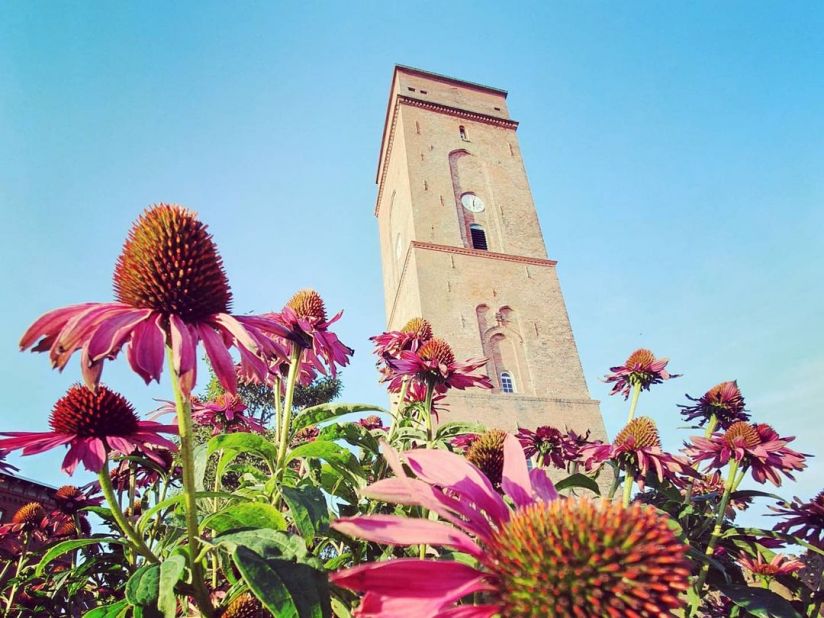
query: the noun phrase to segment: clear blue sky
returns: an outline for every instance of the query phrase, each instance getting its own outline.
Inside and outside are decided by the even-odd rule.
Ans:
[[[798,435],[797,448],[823,456],[824,317],[824,6],[820,3],[629,3],[606,6],[592,3],[335,3],[142,3],[138,4],[7,2],[0,5],[0,194],[5,315],[0,325],[0,372],[4,393],[3,430],[44,430],[51,405],[78,376],[76,358],[62,376],[49,368],[47,357],[16,352],[18,337],[32,320],[48,309],[82,301],[111,299],[111,272],[129,224],[143,207],[157,201],[177,201],[199,211],[220,243],[239,312],[274,310],[298,287],[316,286],[332,309],[345,308],[339,335],[358,351],[345,376],[345,400],[386,401],[375,379],[367,338],[384,324],[373,183],[390,75],[396,61],[507,89],[545,237],[558,268],[591,393],[600,400],[611,435],[621,427],[626,407],[597,378],[642,344],[672,359],[671,368],[686,375],[642,397],[640,411],[657,419],[670,449],[683,439],[675,404],[725,379],[738,379],[755,419],[772,423],[782,435]],[[148,388],[119,361],[107,366],[104,378],[145,410],[168,393],[168,383]],[[57,454],[16,460],[26,476],[61,484]],[[818,457],[798,485],[781,488],[783,494],[809,496],[821,488],[824,466]]]

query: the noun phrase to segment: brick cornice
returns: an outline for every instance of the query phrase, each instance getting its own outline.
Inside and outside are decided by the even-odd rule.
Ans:
[[[538,258],[500,253],[468,248],[444,245],[420,241],[412,241],[411,244],[414,248],[476,257],[527,264],[553,267],[557,264],[556,260],[542,258]]]
[[[385,152],[381,163],[377,180],[379,188],[374,213],[377,217],[379,213],[379,207],[383,193],[386,173],[388,166],[393,145],[399,105],[407,105],[439,113],[514,130],[518,128],[518,122],[513,120],[466,110],[416,98],[402,95],[397,95],[390,124],[384,129],[389,131]]]

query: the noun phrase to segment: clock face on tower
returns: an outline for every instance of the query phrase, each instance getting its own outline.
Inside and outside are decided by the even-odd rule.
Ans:
[[[464,193],[461,197],[461,204],[469,211],[475,213],[479,213],[483,211],[485,207],[484,203],[478,196],[473,193]]]

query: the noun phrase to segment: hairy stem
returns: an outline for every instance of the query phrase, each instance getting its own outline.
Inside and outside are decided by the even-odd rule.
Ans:
[[[434,392],[434,381],[430,379],[427,379],[426,386],[426,391],[424,407],[427,435],[427,441],[430,445],[434,436],[434,432],[432,418],[432,403]]]
[[[623,497],[623,503],[624,507],[628,507],[630,503],[634,479],[630,469],[629,464],[626,469],[625,474]]]
[[[200,547],[199,536],[199,528],[194,471],[194,458],[192,436],[191,402],[188,397],[184,397],[179,378],[174,368],[173,352],[171,347],[167,345],[167,359],[175,401],[180,442],[180,452],[183,482],[184,507],[187,535],[189,564],[191,571],[193,594],[198,607],[205,616],[212,616],[213,608],[203,578],[203,571],[197,559]]]
[[[108,459],[105,459],[102,470],[98,473],[101,490],[108,503],[114,519],[120,529],[126,536],[135,551],[140,553],[149,561],[158,565],[159,560],[145,543],[141,537],[134,529],[124,514],[115,496],[111,481],[108,464]]]
[[[282,478],[283,474],[283,468],[289,443],[292,412],[292,405],[296,382],[299,373],[301,350],[297,343],[292,343],[292,348],[290,356],[290,361],[282,412],[282,422],[279,431],[279,445],[276,466],[278,479]]]
[[[627,422],[631,422],[634,417],[637,405],[641,390],[641,385],[640,381],[633,380],[632,387],[632,392]]]

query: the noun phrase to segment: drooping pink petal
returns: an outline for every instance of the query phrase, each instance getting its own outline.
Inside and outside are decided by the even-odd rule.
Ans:
[[[552,482],[545,471],[539,468],[536,468],[530,471],[530,478],[535,496],[544,501],[550,501],[558,498],[558,494]]]
[[[245,348],[254,354],[258,354],[258,346],[250,334],[238,320],[229,314],[223,313],[216,314],[212,319],[233,335],[238,345]]]
[[[122,346],[137,324],[147,319],[152,313],[151,309],[127,310],[112,316],[100,323],[95,330],[88,343],[88,353],[92,362],[98,361],[111,355]]]
[[[235,366],[231,356],[226,348],[222,339],[209,325],[199,325],[197,328],[214,372],[219,381],[226,391],[232,394],[237,394],[237,382]]]
[[[152,380],[159,381],[163,366],[165,347],[165,334],[160,324],[162,316],[158,314],[138,324],[134,330],[127,354],[128,361],[133,370],[141,376],[147,384]]]
[[[39,341],[34,351],[45,351],[51,347],[51,343],[58,335],[69,319],[78,314],[83,313],[99,303],[82,303],[52,310],[46,313],[36,320],[24,333],[19,343],[21,351],[29,348]]]
[[[474,466],[461,456],[447,451],[432,449],[414,449],[404,454],[408,463],[416,475],[427,483],[445,487],[474,503],[486,513],[497,525],[509,520],[509,510],[488,479]]]
[[[534,501],[532,494],[533,490],[523,450],[517,438],[511,434],[507,434],[504,440],[503,451],[504,459],[501,486],[504,491],[513,501],[517,507],[525,507]]]
[[[463,605],[461,606],[440,611],[432,618],[490,618],[500,614],[500,607],[496,605]]]
[[[368,516],[341,518],[332,523],[333,528],[347,535],[378,543],[407,546],[420,544],[451,547],[480,559],[484,552],[473,541],[469,536],[451,526],[426,519],[402,517],[390,515],[372,515]]]
[[[423,599],[443,600],[445,604],[455,599],[452,595],[457,591],[467,594],[485,588],[483,582],[486,574],[467,565],[452,561],[437,561],[403,558],[383,562],[367,563],[331,574],[330,581],[339,586],[361,592],[368,591],[379,595]],[[412,587],[409,582],[417,582]]]

